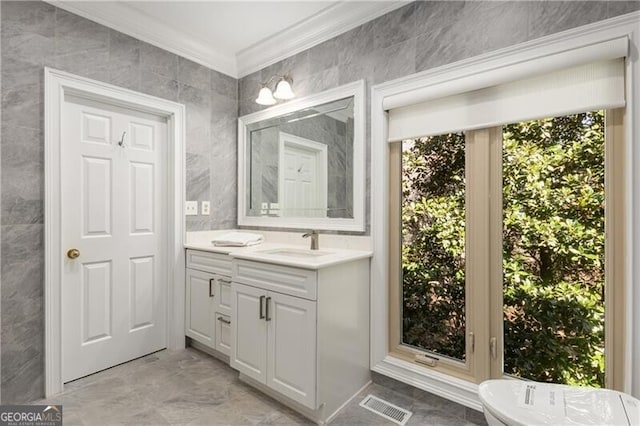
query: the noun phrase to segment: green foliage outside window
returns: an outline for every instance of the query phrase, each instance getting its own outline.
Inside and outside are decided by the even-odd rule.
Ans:
[[[592,112],[506,125],[503,130],[503,241],[505,373],[539,381],[596,386],[604,386],[604,111]],[[464,137],[461,133],[419,139],[406,143],[403,152],[402,260],[403,264],[403,342],[458,359],[465,359],[464,279]]]

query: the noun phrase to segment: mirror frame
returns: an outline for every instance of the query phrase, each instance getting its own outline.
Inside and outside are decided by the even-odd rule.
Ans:
[[[364,79],[344,85],[316,94],[297,99],[250,114],[238,118],[238,226],[245,226],[289,228],[361,232],[365,231],[364,215],[365,209],[365,155],[364,142],[366,125],[365,120],[365,94],[366,87]],[[275,217],[247,216],[247,186],[249,182],[248,175],[247,154],[249,138],[247,126],[254,123],[294,112],[300,110],[346,98],[354,96],[354,128],[353,151],[353,218]]]

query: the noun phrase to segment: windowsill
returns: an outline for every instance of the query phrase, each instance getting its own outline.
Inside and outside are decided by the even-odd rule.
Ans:
[[[382,361],[372,367],[373,371],[439,396],[476,410],[482,411],[482,405],[478,397],[478,385],[474,383],[470,382],[419,366],[407,361],[391,356],[387,355]]]

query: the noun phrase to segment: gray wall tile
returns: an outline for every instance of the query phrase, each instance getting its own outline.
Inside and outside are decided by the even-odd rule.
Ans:
[[[178,80],[170,78],[148,71],[140,69],[140,91],[158,97],[174,101],[178,101]]]
[[[41,128],[43,117],[42,111],[43,107],[42,86],[41,82],[23,84],[10,87],[2,86],[2,115],[3,125],[36,128]]]
[[[374,64],[373,83],[375,84],[391,80],[400,77],[415,73],[416,69],[416,38],[411,38],[390,46],[376,49],[374,53],[375,57]]]
[[[211,143],[210,139],[211,137],[211,105],[212,97],[210,92],[204,92],[187,84],[179,83],[178,101],[186,106],[187,113],[186,120],[186,147],[187,152],[206,152]]]
[[[640,10],[640,0],[633,1],[609,1],[608,6],[607,13],[608,17],[613,17]]]
[[[101,25],[71,13],[59,9],[56,10],[55,29],[55,52],[57,56],[76,55],[80,53],[92,53],[99,54],[103,52],[108,52],[109,46],[109,29]]]
[[[108,66],[109,74],[108,81],[113,84],[134,90],[140,91],[140,41],[134,38],[110,29]]]
[[[214,93],[229,97],[236,99],[238,95],[238,80],[234,78],[221,73],[211,69],[211,87]]]
[[[55,53],[55,39],[53,35],[44,35],[37,33],[27,33],[29,32],[5,35],[3,31],[2,38],[2,50],[6,51],[6,55],[14,60],[19,60],[30,64],[41,65],[51,60]]]
[[[141,66],[142,70],[149,71],[171,79],[178,79],[178,56],[172,53],[146,43],[143,43],[141,47]]]
[[[55,28],[55,15],[54,13],[55,7],[45,2],[38,2],[31,3],[15,1],[16,2],[7,2],[3,6],[2,11],[12,16],[12,19],[2,24],[2,36],[29,33],[37,34],[49,37],[53,37]]]
[[[210,91],[212,80],[211,76],[212,70],[187,59],[180,57],[178,60],[178,72],[180,76],[180,81],[195,88],[206,91]]]
[[[528,27],[531,5],[527,2],[520,3],[514,2],[495,2],[495,7],[486,9],[475,15],[475,21],[482,22],[483,28],[478,30],[480,37],[483,42],[483,52],[494,50],[526,41],[529,39]]]
[[[533,39],[590,23],[607,18],[607,2],[601,1],[551,1],[547,2],[531,2],[531,8],[529,34],[529,38]]]
[[[337,40],[335,38],[324,42],[309,49],[308,54],[309,70],[308,72],[314,73],[321,70],[337,66],[339,61]],[[271,66],[273,68],[277,68],[279,73],[281,72],[284,65],[282,61]],[[267,79],[269,75],[265,75],[262,71],[262,81],[266,81],[265,76]],[[289,72],[287,69],[285,72]]]
[[[430,32],[445,25],[450,25],[460,18],[460,14],[462,13],[466,3],[465,1],[451,1],[447,2],[437,1],[421,1],[416,3],[416,35]]]
[[[294,79],[295,84],[295,79],[300,76],[307,75],[310,73],[311,68],[309,51],[308,50],[292,56],[283,60],[282,63],[282,71],[286,73],[289,76]]]
[[[2,129],[2,151],[0,172],[3,185],[1,195],[2,216],[1,217],[2,225],[43,223],[43,176],[41,172],[44,166],[44,159],[41,130],[24,127],[11,126],[5,125]]]
[[[0,308],[2,315],[2,352],[1,379],[3,403],[19,403],[40,398],[43,392],[44,380],[43,357],[43,285],[43,224],[32,224],[28,225],[2,225],[2,259],[1,263],[2,279],[2,299]]]
[[[374,37],[374,49],[387,48],[415,37],[416,27],[416,7],[415,2],[395,10],[380,17],[373,21],[371,25],[375,28]]]

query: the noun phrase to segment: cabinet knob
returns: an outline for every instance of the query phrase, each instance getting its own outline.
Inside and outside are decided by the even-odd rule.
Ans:
[[[80,256],[80,252],[78,249],[72,248],[67,251],[67,257],[71,259],[75,259],[79,257]]]

